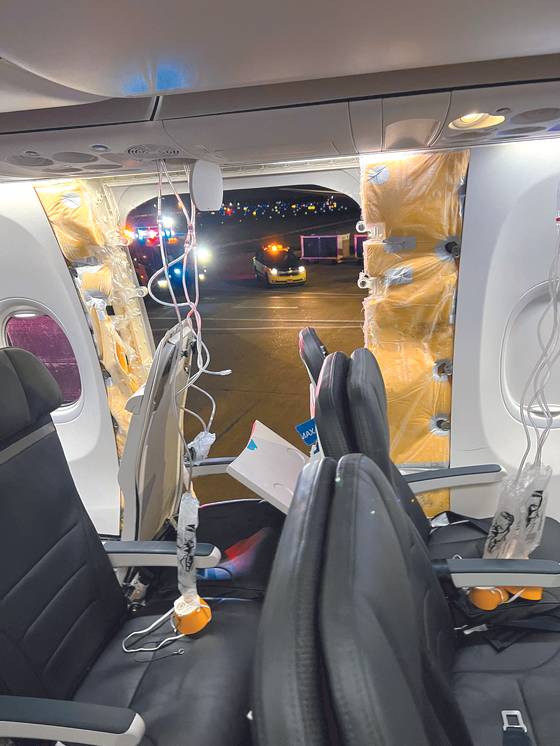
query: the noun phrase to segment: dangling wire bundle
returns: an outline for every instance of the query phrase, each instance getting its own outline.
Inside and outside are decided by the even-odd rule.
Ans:
[[[162,306],[174,308],[179,324],[180,344],[182,350],[184,339],[184,330],[188,329],[194,337],[194,343],[196,370],[190,373],[187,383],[176,391],[175,402],[176,414],[184,444],[188,469],[187,488],[190,489],[192,477],[193,453],[197,460],[206,458],[215,438],[211,431],[216,409],[216,402],[210,393],[195,384],[202,375],[229,375],[232,370],[214,371],[210,370],[210,353],[202,335],[202,318],[198,308],[200,300],[196,235],[196,208],[193,201],[188,209],[175,186],[164,161],[158,161],[158,178],[157,219],[162,267],[151,276],[148,283],[148,292],[153,299]],[[167,181],[186,220],[186,235],[182,255],[169,262],[164,240],[162,205],[164,176]],[[207,421],[191,409],[178,407],[177,399],[191,387],[195,388],[209,399],[211,404],[211,415]],[[203,430],[189,443],[185,442],[181,417],[185,413],[193,417],[201,423]],[[182,268],[182,287],[185,302],[179,302],[172,284],[170,270],[180,264]],[[153,285],[164,274],[172,301],[165,301],[157,297],[153,290]],[[194,298],[190,295],[187,281],[189,260],[191,261],[194,281]],[[185,173],[190,193],[190,173],[185,166]],[[187,312],[183,321],[181,313],[184,308]]]
[[[211,612],[207,603],[198,596],[196,585],[195,553],[196,549],[196,528],[198,524],[198,502],[192,491],[193,452],[197,459],[205,459],[216,436],[210,431],[216,413],[216,403],[212,395],[196,384],[203,374],[218,375],[229,375],[231,370],[213,372],[209,369],[210,353],[202,335],[202,318],[198,308],[200,299],[196,237],[196,208],[192,200],[189,211],[178,193],[168,171],[165,161],[158,161],[157,225],[162,266],[149,279],[147,289],[152,299],[160,305],[173,308],[177,317],[180,355],[186,353],[185,346],[194,343],[196,371],[189,370],[186,384],[178,389],[173,379],[174,394],[172,400],[179,433],[183,443],[188,466],[185,482],[185,491],[182,496],[177,515],[177,546],[180,596],[171,609],[145,629],[131,633],[122,643],[122,648],[125,653],[155,652],[183,637],[201,630],[211,620]],[[163,183],[164,175],[186,220],[187,229],[182,255],[170,261],[167,254],[164,238],[163,203]],[[208,421],[192,410],[179,406],[179,397],[184,396],[191,386],[207,397],[211,404],[211,413]],[[142,639],[167,623],[168,621],[174,633],[157,642],[146,643],[136,648],[127,646],[131,641]],[[199,421],[203,429],[190,444],[185,441],[183,420],[186,412]],[[170,270],[181,263],[182,268],[182,288],[185,300],[179,303],[173,286]],[[163,274],[166,279],[171,301],[165,301],[155,295],[153,285]],[[194,282],[194,299],[190,295],[187,282],[189,259],[192,259]],[[190,191],[190,172],[185,168],[188,186]],[[186,308],[186,316],[182,316],[182,310]]]

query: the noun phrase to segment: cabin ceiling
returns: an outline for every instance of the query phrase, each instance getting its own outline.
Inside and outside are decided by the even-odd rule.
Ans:
[[[182,0],[136,0],[84,2],[21,0],[3,0],[0,12],[0,58],[54,84],[99,97],[147,96],[183,91],[205,91],[255,85],[333,77],[553,53],[559,51],[560,4],[555,0],[524,2],[473,0],[461,3],[438,0],[418,4],[417,0],[354,0],[350,2],[317,0],[270,2],[259,0],[219,0],[195,3]]]
[[[319,158],[336,158],[390,150],[463,147],[510,140],[555,137],[560,133],[560,4],[556,0],[525,3],[471,1],[460,5],[439,0],[423,5],[407,0],[396,6],[386,0],[327,3],[317,1],[272,3],[246,1],[190,4],[173,0],[73,3],[62,0],[4,0],[0,5],[0,178],[11,179],[153,173],[156,158],[174,159],[173,166],[192,158],[205,158],[224,165],[267,164]],[[480,111],[503,115],[504,122],[487,130],[455,131],[448,125],[459,116]]]

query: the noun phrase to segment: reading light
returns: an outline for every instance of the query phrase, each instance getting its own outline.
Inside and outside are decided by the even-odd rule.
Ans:
[[[449,123],[448,127],[453,130],[475,130],[488,128],[496,126],[504,122],[506,118],[502,115],[494,115],[487,113],[474,112],[461,116]]]

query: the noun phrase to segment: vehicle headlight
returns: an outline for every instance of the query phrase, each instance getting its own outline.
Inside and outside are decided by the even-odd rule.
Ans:
[[[276,275],[278,274],[278,270],[276,268],[272,268],[270,271],[272,275]]]
[[[168,281],[165,279],[161,279],[157,281],[157,283],[158,287],[163,288],[167,288],[168,286]]]
[[[199,273],[198,275],[198,279],[201,281],[205,280],[206,275],[203,273]]]
[[[198,246],[197,249],[197,258],[199,263],[203,264],[207,264],[211,261],[212,257],[211,250],[204,246]]]
[[[301,265],[303,266],[299,266],[298,269],[299,273],[304,273],[305,271],[305,266]]]

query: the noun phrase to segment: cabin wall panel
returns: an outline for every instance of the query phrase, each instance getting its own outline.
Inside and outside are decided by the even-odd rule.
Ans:
[[[508,323],[523,297],[546,279],[557,240],[555,223],[557,191],[560,180],[560,140],[504,144],[472,150],[468,177],[456,317],[451,441],[451,466],[460,466],[489,462],[499,462],[510,474],[516,469],[525,448],[523,429],[508,403],[508,393],[504,384],[515,366],[527,366],[527,356],[537,359],[536,332],[523,343],[516,337],[515,349],[504,344],[509,328]],[[452,508],[457,511],[479,516],[492,514],[500,488],[475,487],[452,492]],[[548,512],[552,516],[560,520],[560,429],[552,430],[544,450],[543,461],[553,467]],[[560,376],[557,366],[553,376]]]
[[[76,290],[52,230],[31,183],[0,184],[0,314],[4,320],[10,309],[25,307],[26,303],[46,310],[58,321],[71,343],[79,368],[82,384],[82,398],[72,407],[59,409],[53,416],[78,491],[99,533],[114,535],[119,534],[120,494],[117,480],[118,464],[113,429],[109,413],[103,380],[91,334]],[[6,344],[2,326],[2,346]]]

